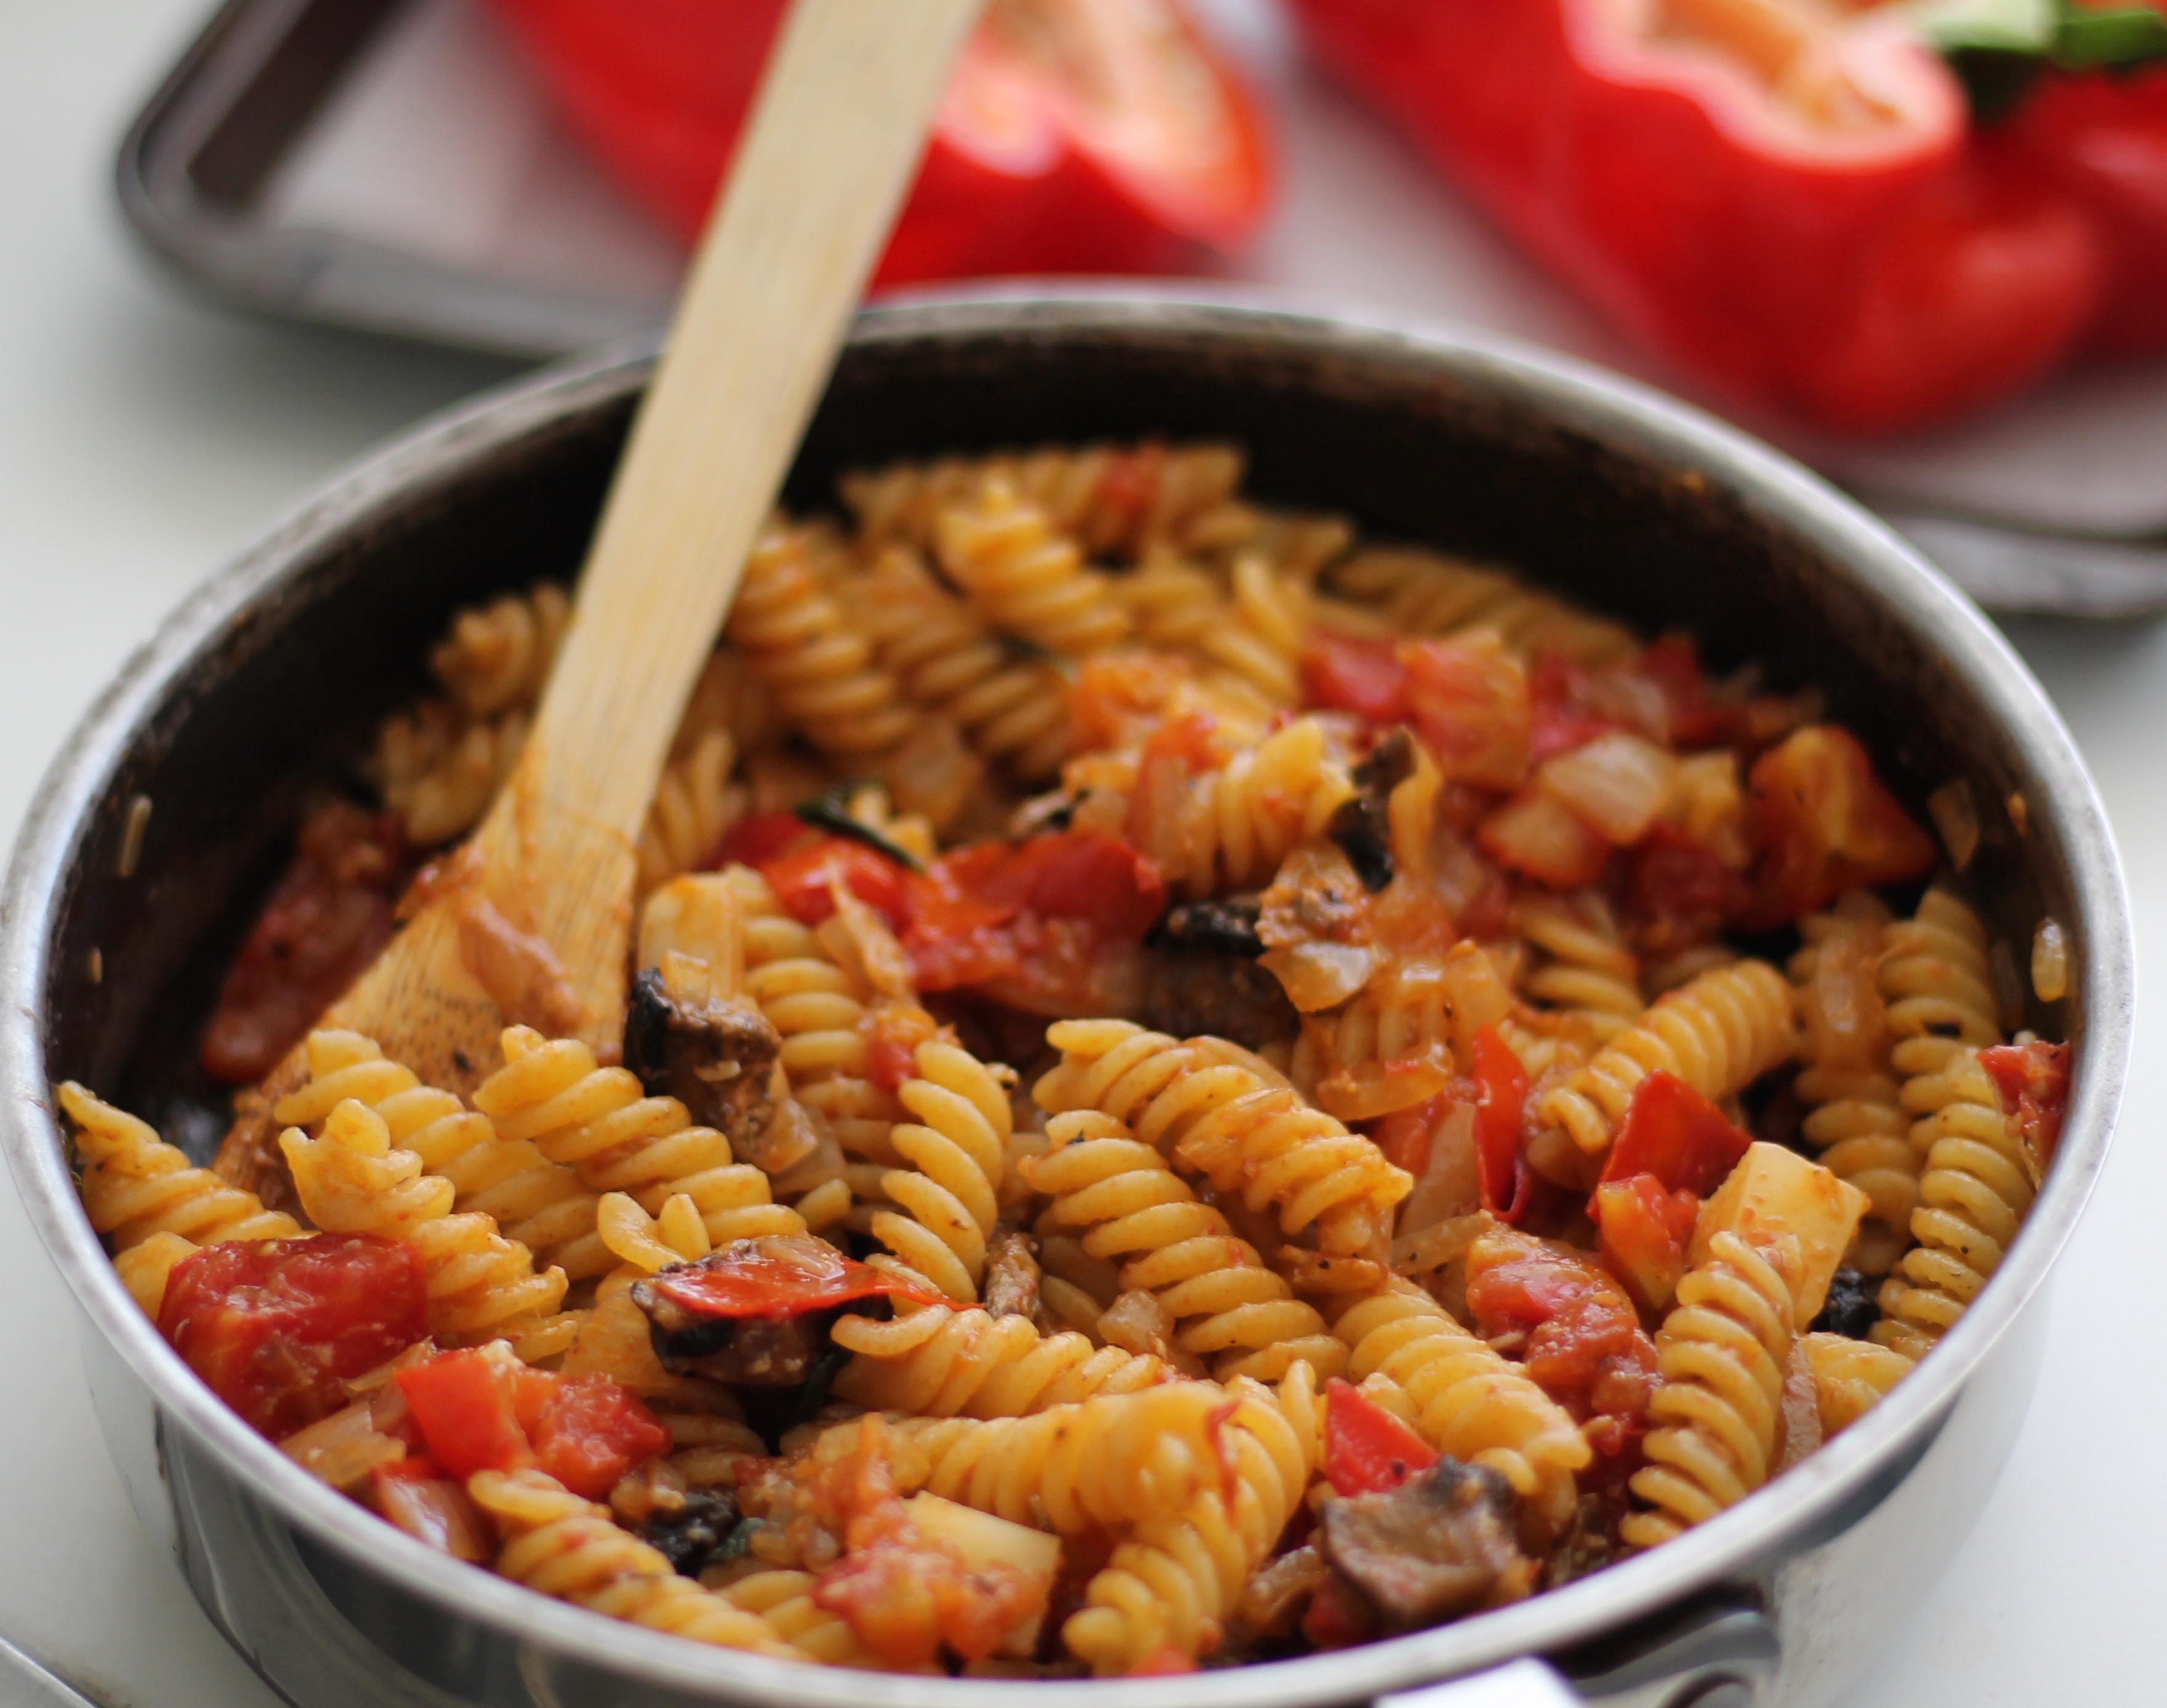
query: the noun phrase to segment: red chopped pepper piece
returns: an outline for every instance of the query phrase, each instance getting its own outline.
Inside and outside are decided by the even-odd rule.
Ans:
[[[1665,1069],[1649,1074],[1635,1088],[1600,1179],[1606,1183],[1645,1174],[1655,1177],[1666,1191],[1686,1191],[1700,1199],[1709,1196],[1722,1184],[1750,1147],[1753,1140],[1692,1086]]]
[[[993,8],[964,51],[937,116],[919,176],[877,277],[882,284],[982,274],[1167,270],[1198,244],[1226,248],[1253,231],[1269,201],[1272,176],[1260,117],[1246,93],[1174,0],[1110,7],[1077,0],[1014,0]],[[785,0],[493,0],[580,132],[637,196],[688,240],[700,230],[713,204],[785,6]]]
[[[1485,1209],[1511,1223],[1525,1215],[1531,1201],[1535,1179],[1522,1146],[1524,1105],[1531,1085],[1524,1066],[1493,1026],[1485,1026],[1476,1033],[1470,1048],[1472,1074],[1476,1086],[1475,1130],[1481,1196]]]
[[[1995,1082],[2005,1111],[2012,1117],[2036,1183],[2043,1175],[2058,1146],[2070,1085],[2070,1067],[2068,1045],[2034,1041],[2025,1044],[1995,1046],[1980,1051],[1980,1064]]]
[[[171,1272],[160,1313],[159,1329],[193,1370],[247,1423],[278,1440],[348,1404],[347,1382],[379,1366],[427,1335],[426,1281],[418,1254],[408,1244],[363,1234],[321,1233],[294,1239],[231,1242],[208,1246],[183,1258]]]
[[[1342,1378],[1333,1377],[1327,1384],[1323,1471],[1341,1497],[1392,1490],[1438,1462],[1440,1456],[1407,1424]]]
[[[825,835],[765,862],[760,868],[786,911],[803,924],[817,926],[836,910],[832,886],[839,883],[881,915],[892,927],[900,925],[907,915],[906,882],[910,874],[901,863],[858,841]]]
[[[575,1493],[599,1500],[632,1468],[667,1451],[671,1437],[645,1404],[621,1383],[597,1373],[554,1376],[529,1435],[538,1467]]]
[[[1738,395],[1848,431],[1889,432],[1921,425],[2013,391],[2043,372],[2081,340],[2102,293],[2100,238],[2069,195],[2043,195],[2001,165],[1992,139],[1971,138],[1963,91],[1901,7],[1619,7],[1588,0],[1295,0],[1311,42],[1336,72],[1375,101],[1538,258],[1567,278],[1612,321]]]
[[[945,1302],[942,1296],[848,1258],[816,1238],[790,1238],[787,1252],[778,1249],[784,1241],[775,1238],[729,1246],[698,1264],[665,1270],[646,1284],[687,1311],[706,1318],[790,1318],[879,1296],[893,1296],[930,1304]]]
[[[1882,784],[1864,748],[1846,729],[1825,724],[1800,729],[1755,761],[1748,777],[1748,793],[1763,852],[1755,880],[1757,899],[1743,923],[1757,929],[1787,923],[1832,900],[1845,889],[1904,882],[1923,876],[1936,862],[1935,844]]]

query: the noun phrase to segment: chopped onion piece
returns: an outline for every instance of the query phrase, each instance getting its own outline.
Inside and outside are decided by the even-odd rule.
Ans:
[[[1364,989],[1377,963],[1376,952],[1361,944],[1311,942],[1271,949],[1261,957],[1261,964],[1278,979],[1290,1002],[1301,1012],[1311,1013],[1338,1006]]]
[[[1482,823],[1476,835],[1480,846],[1497,862],[1524,873],[1552,888],[1561,890],[1580,888],[1599,878],[1610,851],[1610,844],[1572,812],[1536,788],[1529,788],[1491,814]]]
[[[1927,807],[1954,867],[1959,873],[1966,870],[1974,857],[1980,841],[1980,828],[1971,791],[1966,780],[1958,777],[1937,789],[1928,798]]]
[[[2042,1002],[2060,1001],[2068,995],[2069,980],[2069,950],[2066,934],[2059,922],[2050,915],[2042,919],[2036,931],[2032,955],[2032,979],[2035,994]]]
[[[1610,841],[1623,846],[1638,840],[1661,811],[1677,777],[1678,762],[1667,751],[1640,736],[1613,730],[1544,762],[1537,772],[1537,787]]]

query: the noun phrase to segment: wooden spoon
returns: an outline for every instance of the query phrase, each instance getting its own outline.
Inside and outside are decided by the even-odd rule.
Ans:
[[[321,1023],[363,1032],[426,1081],[466,1093],[501,1062],[499,1031],[511,1021],[580,1038],[612,1060],[622,1042],[638,838],[681,713],[734,597],[747,554],[776,493],[916,167],[951,63],[983,0],[796,0],[771,58],[729,183],[692,265],[665,353],[633,427],[582,573],[575,614],[517,770],[469,842],[423,880],[419,912]],[[217,1163],[228,1179],[283,1196],[269,1105],[307,1077],[299,1049],[242,1101]]]

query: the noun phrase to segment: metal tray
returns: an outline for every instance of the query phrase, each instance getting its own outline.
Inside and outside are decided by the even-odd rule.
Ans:
[[[684,259],[679,244],[627,200],[565,130],[476,0],[227,0],[128,130],[117,162],[117,191],[127,220],[156,256],[190,285],[250,310],[521,357],[547,358],[655,334],[665,323]],[[1996,609],[2118,618],[2167,611],[2167,365],[2157,370],[2076,372],[1995,417],[1890,447],[1818,441],[1751,422],[1871,502],[1980,602]],[[1332,301],[1354,298],[1563,347],[1691,394],[1691,383],[1619,342],[1517,255],[1300,60],[1272,0],[1195,0],[1271,88],[1285,118],[1286,199],[1281,218],[1227,273]]]

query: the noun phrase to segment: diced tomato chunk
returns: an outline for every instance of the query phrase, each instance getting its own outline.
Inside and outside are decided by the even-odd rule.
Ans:
[[[1452,781],[1503,792],[1516,788],[1527,778],[1530,763],[1531,711],[1529,680],[1522,665],[1492,634],[1476,638],[1417,643],[1402,651],[1407,675],[1406,695],[1419,734],[1446,777]]]
[[[1608,1182],[1640,1175],[1654,1175],[1666,1191],[1684,1191],[1703,1199],[1713,1194],[1749,1148],[1752,1138],[1685,1081],[1660,1069],[1645,1077],[1635,1089],[1600,1178]]]
[[[760,868],[819,835],[792,812],[775,812],[754,815],[740,821],[725,836],[716,855],[718,865],[740,864]]]
[[[1479,1334],[1495,1340],[1517,1330],[1527,1334],[1522,1358],[1528,1375],[1580,1420],[1608,1420],[1589,1432],[1591,1440],[1606,1451],[1618,1451],[1642,1424],[1656,1386],[1656,1359],[1653,1340],[1641,1326],[1636,1308],[1617,1282],[1586,1254],[1502,1229],[1480,1237],[1469,1253],[1466,1298]]]
[[[1406,1423],[1343,1379],[1334,1377],[1327,1383],[1324,1454],[1324,1472],[1337,1493],[1344,1497],[1398,1488],[1414,1475],[1436,1464],[1440,1456]]]
[[[1306,707],[1348,711],[1377,724],[1397,724],[1412,716],[1407,669],[1400,658],[1398,644],[1388,639],[1352,637],[1315,629],[1305,642],[1300,665]]]
[[[554,1378],[532,1435],[532,1445],[538,1467],[575,1493],[599,1500],[631,1469],[668,1450],[670,1436],[644,1403],[620,1383],[601,1374],[586,1373]]]
[[[1996,1085],[2005,1111],[2014,1121],[2020,1141],[2035,1170],[2042,1176],[2058,1146],[2070,1085],[2069,1046],[2036,1040],[2025,1044],[1995,1046],[1980,1052],[1980,1062]]]
[[[1666,824],[1652,825],[1625,857],[1627,909],[1635,921],[1659,928],[1663,942],[1686,942],[1706,939],[1747,910],[1753,894],[1744,876],[1724,862],[1714,851]]]
[[[531,1445],[517,1414],[518,1395],[511,1371],[477,1350],[453,1351],[398,1372],[396,1379],[431,1455],[454,1480],[463,1483],[482,1470],[510,1471],[533,1464]]]
[[[836,910],[832,886],[840,884],[882,915],[893,928],[899,926],[907,915],[906,883],[910,875],[906,867],[862,843],[839,837],[821,837],[766,862],[761,870],[785,910],[801,923],[817,926]]]
[[[387,1362],[428,1334],[426,1282],[419,1254],[408,1244],[363,1234],[320,1233],[294,1239],[229,1242],[204,1248],[183,1258],[171,1272],[160,1313],[159,1329],[191,1368],[246,1422],[273,1440],[279,1440],[348,1404],[347,1382]]]
[[[1746,924],[1756,928],[1783,924],[1828,903],[1848,888],[1873,887],[1917,878],[1933,867],[1936,846],[1881,782],[1864,748],[1849,731],[1825,724],[1801,729],[1754,762],[1747,785],[1763,852],[1756,884],[1757,900]]]
[[[1529,758],[1531,765],[1582,745],[1604,734],[1621,727],[1617,719],[1592,705],[1589,673],[1557,653],[1546,651],[1539,657],[1529,683],[1530,709]]]

